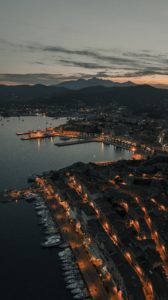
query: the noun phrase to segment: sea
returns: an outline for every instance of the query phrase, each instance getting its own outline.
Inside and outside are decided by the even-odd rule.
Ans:
[[[0,203],[0,299],[5,300],[69,300],[73,299],[71,294],[66,288],[60,261],[58,255],[59,248],[49,249],[43,249],[39,246],[43,240],[42,228],[38,224],[38,219],[35,213],[33,203],[28,203],[24,200],[18,202]],[[42,115],[37,116],[0,118],[0,190],[9,189],[19,189],[27,186],[27,178],[33,174],[40,174],[45,171],[56,170],[70,165],[78,161],[86,162],[103,161],[116,161],[120,159],[130,159],[131,155],[129,151],[109,145],[105,145],[102,143],[92,143],[60,147],[55,146],[54,143],[60,141],[58,137],[45,139],[22,141],[21,136],[17,136],[15,132],[25,132],[29,130],[43,129],[61,125],[67,122],[66,118],[55,119]]]

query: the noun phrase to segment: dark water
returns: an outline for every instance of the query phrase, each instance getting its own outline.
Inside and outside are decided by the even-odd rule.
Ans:
[[[68,300],[73,299],[65,287],[59,260],[57,254],[57,250],[42,250],[39,245],[42,240],[42,233],[40,227],[37,225],[38,221],[34,211],[33,205],[25,202],[0,204],[0,299],[5,300],[21,299],[28,300],[40,299],[53,300]],[[66,121],[61,119],[57,120],[40,116],[35,117],[29,117],[19,118],[0,119],[0,189],[9,188],[19,188],[25,186],[27,177],[33,173],[40,173],[48,170],[61,168],[71,164],[76,161],[81,161],[86,162],[93,161],[116,160],[123,158],[130,158],[130,152],[123,150],[117,150],[112,146],[104,146],[103,144],[95,143],[72,146],[61,148],[54,146],[54,142],[59,140],[59,138],[51,139],[47,139],[40,141],[21,141],[19,137],[15,135],[16,131],[26,131],[32,129],[43,129],[50,126],[58,125]]]

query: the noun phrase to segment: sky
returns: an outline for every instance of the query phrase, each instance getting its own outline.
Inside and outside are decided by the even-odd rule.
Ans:
[[[40,83],[49,85],[58,83],[63,81],[81,78],[89,79],[93,76],[120,82],[131,80],[137,83],[145,83],[168,88],[168,0],[48,0],[0,0],[0,84],[33,84]]]

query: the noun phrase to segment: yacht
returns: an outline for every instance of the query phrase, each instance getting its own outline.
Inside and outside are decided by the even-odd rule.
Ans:
[[[63,248],[67,248],[69,246],[68,243],[67,244],[66,242],[62,244],[58,247]]]
[[[74,271],[70,270],[69,271],[65,271],[64,274],[66,276],[73,274],[75,275],[79,275],[80,274],[78,270],[72,270]]]
[[[74,296],[74,298],[77,299],[88,299],[88,297],[89,295],[87,290],[86,289],[82,289],[79,291],[80,290],[76,291],[78,290],[74,291],[76,292],[76,295],[75,295]],[[77,296],[76,298],[75,296],[76,296]]]
[[[54,228],[50,227],[52,228],[48,228],[47,231],[46,229],[44,233],[47,235],[49,235],[53,234],[58,233],[58,229],[53,227]]]
[[[24,199],[30,202],[30,201],[34,201],[38,195],[33,193],[28,193],[30,194],[25,194],[24,197]]]
[[[70,137],[64,136],[60,136],[60,140],[66,141],[70,139]]]
[[[83,292],[81,288],[77,286],[78,287],[73,288],[71,291],[72,294],[77,294],[80,295],[78,294],[83,295]]]
[[[46,241],[41,244],[43,248],[44,247],[52,247],[56,246],[60,244],[60,239],[56,239],[54,240]]]
[[[87,300],[87,299],[90,300],[91,300],[91,299],[84,295],[82,291],[81,293],[79,293],[73,296],[74,299],[86,299]],[[88,298],[86,298],[86,297],[87,297]]]
[[[75,281],[74,283],[67,285],[67,288],[71,289],[80,288],[84,288],[84,284],[83,281],[79,280],[81,281]]]
[[[65,271],[72,271],[76,269],[72,266],[68,265],[64,266],[61,268]]]

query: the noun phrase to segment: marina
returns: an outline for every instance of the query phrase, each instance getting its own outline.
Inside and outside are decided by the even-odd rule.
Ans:
[[[74,299],[89,299],[89,291],[88,291],[85,283],[74,255],[68,243],[64,242],[60,234],[59,233],[59,229],[57,224],[53,220],[49,211],[49,209],[45,202],[44,198],[37,196],[33,197],[35,210],[37,215],[40,219],[40,225],[42,226],[45,237],[45,241],[40,244],[44,248],[59,247],[63,249],[57,253],[61,261],[62,269],[66,287],[72,294]]]
[[[103,286],[101,289],[100,286],[101,284],[98,278],[97,286],[96,284],[97,276],[94,269],[88,260],[87,256],[82,248],[83,248],[77,235],[73,230],[73,225],[71,233],[69,233],[67,220],[64,212],[59,204],[53,208],[52,203],[48,202],[47,195],[49,196],[48,191],[46,195],[44,191],[43,198],[44,196],[47,198],[45,200],[39,198],[35,201],[36,209],[39,204],[44,206],[46,202],[46,208],[42,207],[40,211],[38,211],[38,216],[40,215],[41,220],[44,228],[48,230],[52,230],[56,227],[61,234],[61,237],[58,233],[56,234],[52,234],[42,243],[42,247],[47,248],[59,246],[63,241],[63,246],[65,249],[59,252],[58,255],[62,261],[62,265],[63,275],[66,279],[66,288],[70,290],[75,300],[76,299],[88,299],[89,296],[92,299],[102,300],[107,298],[105,291],[103,291]],[[95,290],[97,290],[99,286],[99,293],[91,291],[89,286],[93,280],[95,286]],[[83,263],[88,265],[87,273],[81,264],[81,258]],[[75,274],[75,278],[72,277],[70,278],[66,276]],[[94,278],[91,281],[90,276]],[[65,246],[66,242],[69,246]],[[64,228],[67,226],[67,229]],[[61,214],[61,218],[59,217]]]
[[[62,127],[50,127],[43,130],[36,130],[24,132],[16,132],[16,135],[25,137],[21,137],[22,142],[23,141],[34,140],[40,140],[44,139],[49,138],[59,137],[60,141],[55,143],[54,144],[59,147],[71,146],[76,145],[83,144],[92,143],[96,142],[105,144],[104,145],[104,146],[108,146],[112,145],[112,146],[130,151],[134,153],[136,151],[134,150],[139,150],[144,154],[152,151],[152,149],[145,148],[147,149],[145,149],[138,145],[134,142],[129,141],[126,137],[119,138],[111,136],[112,135],[105,135],[97,134],[93,137],[90,137],[88,134],[84,133],[85,137],[83,137],[83,132],[78,131],[66,130],[62,129]]]

